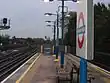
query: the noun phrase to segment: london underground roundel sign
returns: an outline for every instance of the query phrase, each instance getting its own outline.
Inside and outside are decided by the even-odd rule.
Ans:
[[[78,35],[77,33],[78,37],[77,43],[78,41],[78,47],[81,49],[83,47],[84,41],[85,37],[84,39],[85,35],[85,25],[83,12],[82,11],[79,15],[78,22]],[[82,25],[81,26],[81,24],[82,24]]]
[[[77,21],[76,36],[76,55],[85,59],[89,60],[93,60],[94,52],[94,11],[93,0],[80,0],[80,3],[76,4],[78,5],[77,16]]]

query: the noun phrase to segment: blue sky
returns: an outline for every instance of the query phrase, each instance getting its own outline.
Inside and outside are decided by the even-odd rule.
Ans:
[[[25,37],[44,37],[45,35],[51,37],[52,37],[53,33],[52,35],[52,28],[46,27],[45,19],[46,20],[55,20],[55,16],[49,17],[44,16],[45,11],[46,12],[50,12],[55,13],[57,10],[58,5],[61,5],[61,2],[59,2],[56,0],[53,2],[49,3],[45,3],[41,0],[0,0],[0,11],[1,9],[0,14],[0,18],[2,18],[6,17],[11,19],[11,28],[9,30],[1,31],[0,32],[2,34],[9,34],[10,36]],[[77,9],[77,4],[70,1],[68,2],[66,2],[65,5],[68,6],[69,10],[71,10],[76,11]],[[106,3],[106,4],[110,3],[110,0],[94,0],[94,3],[98,2],[98,1]]]

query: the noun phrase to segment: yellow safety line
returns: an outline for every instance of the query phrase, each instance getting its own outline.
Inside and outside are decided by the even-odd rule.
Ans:
[[[95,68],[103,74],[110,75],[110,73],[107,72],[99,68]]]
[[[38,60],[41,55],[41,53],[33,62],[28,68],[20,77],[16,82],[16,83],[20,83],[20,82],[24,77],[27,73],[32,67],[36,61],[37,60]]]
[[[56,62],[57,62],[60,60],[58,59],[53,60]]]

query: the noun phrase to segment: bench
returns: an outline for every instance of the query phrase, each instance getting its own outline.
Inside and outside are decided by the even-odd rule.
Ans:
[[[74,64],[72,68],[71,66],[71,70],[69,72],[65,71],[67,72],[58,72],[57,75],[58,73],[57,79],[57,83],[73,83],[74,79],[73,81],[74,75],[75,74],[77,74],[77,78],[76,81],[79,82],[79,68],[76,68],[76,66]]]

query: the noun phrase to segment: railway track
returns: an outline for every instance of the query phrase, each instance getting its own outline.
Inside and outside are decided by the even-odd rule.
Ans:
[[[110,71],[110,50],[106,50],[96,49],[94,51],[94,60],[90,61],[88,61],[106,70]],[[78,57],[75,52],[76,50],[76,48],[74,47],[70,48],[72,47],[68,47],[68,52],[74,54],[72,55],[76,55],[79,59],[79,55]],[[73,51],[70,50],[71,48],[72,50]]]
[[[106,70],[110,71],[110,54],[107,50],[107,52],[99,50],[100,49],[96,49],[94,55],[94,60],[91,61],[87,60],[90,62],[93,64],[94,64]],[[79,58],[80,58],[80,57],[76,55],[77,54],[71,52],[69,47],[68,51]],[[73,47],[74,49],[75,52],[75,47]]]
[[[99,52],[95,52],[95,56],[93,61],[89,61],[92,63],[106,70],[110,71],[110,54],[109,53]]]
[[[0,81],[1,81],[5,78],[15,70],[26,61],[36,53],[37,49],[36,48],[32,48],[32,49],[27,48],[25,49],[24,49],[18,52],[12,53],[8,55],[7,55],[4,57],[0,58]]]
[[[102,68],[108,71],[110,71],[110,53],[100,52],[95,52],[94,55],[94,60],[91,61],[87,60],[89,62]],[[79,56],[75,55],[76,57],[81,58]]]

